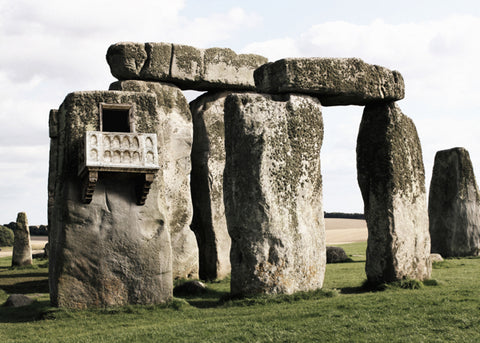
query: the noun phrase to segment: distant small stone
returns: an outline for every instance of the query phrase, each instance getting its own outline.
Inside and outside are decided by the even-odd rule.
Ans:
[[[23,266],[32,264],[32,252],[31,248],[29,228],[26,213],[24,212],[20,212],[17,217],[16,228],[14,231],[14,243],[12,257],[12,266]]]
[[[430,258],[433,264],[433,262],[440,262],[444,261],[444,260],[440,254],[436,253],[432,253],[431,255],[430,253]]]
[[[49,243],[47,242],[44,247],[44,257],[47,258],[49,257]]]
[[[339,247],[327,246],[326,249],[326,253],[327,263],[335,263],[344,262],[349,260],[349,258],[343,248]]]
[[[175,287],[173,291],[174,295],[196,295],[205,293],[207,291],[206,288],[205,284],[199,281],[195,280],[193,281],[189,281],[179,285]]]
[[[9,307],[13,307],[15,308],[20,307],[27,306],[33,303],[34,301],[33,299],[29,297],[22,294],[13,294],[8,297],[8,298],[5,303],[4,306]]]

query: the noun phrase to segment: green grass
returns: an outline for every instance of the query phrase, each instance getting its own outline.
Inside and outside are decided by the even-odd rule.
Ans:
[[[49,307],[48,296],[44,294],[47,272],[44,262],[38,262],[34,268],[10,270],[8,257],[0,259],[0,288],[9,292],[19,289],[24,293],[32,295],[39,294],[38,301],[28,308],[14,309],[0,308],[0,342],[22,341],[30,342],[242,342],[480,342],[480,258],[450,259],[435,265],[431,281],[419,285],[409,280],[385,287],[383,291],[368,291],[361,287],[364,281],[365,243],[342,246],[354,262],[328,265],[323,290],[286,296],[264,297],[237,300],[228,298],[229,280],[208,283],[208,292],[202,296],[177,298],[171,304],[164,306],[128,306],[120,308],[79,311],[61,310]],[[7,294],[0,289],[0,303],[6,299]]]

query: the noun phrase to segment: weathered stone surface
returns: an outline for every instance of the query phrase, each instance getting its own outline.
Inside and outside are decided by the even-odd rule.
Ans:
[[[307,94],[318,97],[324,106],[339,105],[365,105],[372,102],[401,100],[404,96],[404,82],[400,73],[380,66],[368,64],[357,58],[287,58],[263,65],[254,72],[256,86],[260,91],[270,93],[298,93]]]
[[[430,249],[430,239],[428,229],[428,217],[426,199],[424,168],[420,143],[413,121],[402,113],[399,107],[394,103],[367,105],[364,110],[357,142],[357,161],[358,181],[364,202],[368,233],[366,272],[368,280],[373,283],[391,282],[400,279],[407,278],[423,280],[429,278],[431,272]]]
[[[204,51],[204,72],[203,79],[207,81],[206,88],[210,84],[214,85],[213,89],[231,89],[242,90],[244,89],[251,90],[255,89],[255,83],[253,77],[254,70],[260,66],[268,62],[268,59],[262,56],[251,54],[242,54],[238,55],[232,50],[224,48],[211,48]],[[223,87],[217,87],[224,84],[233,86]]]
[[[322,204],[322,182],[320,168],[320,150],[323,138],[323,124],[319,100],[307,96],[289,95],[275,96],[247,93],[229,95],[225,101],[225,132],[226,162],[224,178],[224,191],[227,226],[232,240],[231,257],[231,292],[235,295],[245,295],[263,293],[290,293],[322,288],[325,268],[325,234]]]
[[[170,74],[170,64],[172,56],[172,44],[164,43],[145,43],[145,51],[147,55],[147,59],[140,72],[139,73],[139,78],[145,80],[157,80],[168,79]],[[140,56],[139,62],[141,65],[142,60]]]
[[[166,82],[171,82],[183,89],[190,89],[202,91],[217,90],[255,90],[255,83],[253,77],[254,70],[268,61],[265,57],[251,54],[237,54],[231,50],[226,48],[199,49],[191,46],[165,43],[136,43],[122,42],[111,45],[107,52],[107,59],[113,76],[120,80],[137,79]]]
[[[171,60],[171,72],[170,77],[180,84],[184,84],[190,82],[202,82],[204,73],[204,50],[195,48],[195,47],[184,45],[173,44]]]
[[[132,118],[135,133],[157,133],[158,152],[163,148],[163,128],[160,121],[156,95],[147,93],[102,91],[72,93],[67,96],[58,111],[58,148],[55,174],[56,178],[53,209],[50,213],[49,242],[50,246],[49,267],[50,298],[53,305],[72,308],[97,307],[129,304],[152,304],[165,302],[172,298],[172,270],[170,237],[168,227],[165,188],[162,169],[158,171],[150,187],[150,191],[143,206],[136,205],[136,187],[143,188],[145,180],[132,173],[100,172],[90,203],[82,202],[82,179],[78,174],[82,141],[86,131],[100,131],[100,103],[115,104],[130,104],[134,106]]]
[[[160,151],[160,158],[163,162],[163,175],[165,183],[166,198],[168,211],[168,224],[171,236],[172,252],[172,268],[173,278],[193,278],[198,277],[198,248],[194,232],[190,228],[193,212],[190,190],[191,152],[192,148],[193,132],[192,118],[188,104],[183,94],[178,87],[166,83],[135,81],[131,80],[113,83],[110,87],[111,90],[117,90],[143,92],[150,92],[156,95],[157,99],[159,116],[164,138],[163,145]]]
[[[25,295],[21,294],[11,294],[7,299],[4,305],[4,306],[8,307],[12,307],[16,308],[20,307],[27,306],[33,303],[34,301],[33,299]]]
[[[191,192],[194,211],[191,227],[196,235],[199,246],[200,272],[200,278],[204,280],[211,280],[225,278],[230,272],[230,252],[231,240],[227,229],[223,193],[223,176],[225,164],[224,102],[230,92],[220,92],[218,93],[206,93],[190,103],[194,126],[194,135],[192,152]]]
[[[340,247],[328,246],[326,248],[326,262],[329,263],[334,263],[345,262],[349,260],[349,258],[344,249]]]
[[[480,193],[476,181],[472,165],[468,151],[463,148],[455,148],[441,151],[436,153],[430,188],[428,209],[430,221],[431,249],[432,253],[440,253],[443,257],[466,256],[477,256],[480,252]]]
[[[120,79],[138,79],[141,71],[148,57],[144,44],[142,44],[131,42],[122,42],[111,45],[108,49],[106,57],[111,70],[112,75]]]
[[[12,257],[12,266],[23,266],[32,264],[32,252],[30,240],[30,235],[26,213],[21,211],[17,216],[16,225],[14,232],[14,241]]]

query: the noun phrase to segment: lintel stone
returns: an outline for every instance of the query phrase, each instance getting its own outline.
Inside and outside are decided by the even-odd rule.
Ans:
[[[269,93],[300,93],[318,97],[323,106],[344,105],[366,105],[373,102],[385,101],[396,101],[404,98],[405,89],[403,78],[400,73],[380,66],[368,64],[357,58],[287,58],[263,65],[254,72],[255,83],[259,91]]]
[[[106,57],[113,76],[120,80],[138,80],[168,82],[172,83],[183,89],[189,89],[201,91],[220,90],[251,90],[255,89],[253,73],[256,68],[268,62],[267,58],[252,54],[236,54],[233,50],[226,48],[199,49],[191,46],[166,43],[144,43],[120,42],[110,46]]]

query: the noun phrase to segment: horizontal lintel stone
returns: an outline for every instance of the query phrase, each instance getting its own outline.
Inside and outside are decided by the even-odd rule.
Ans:
[[[404,98],[405,89],[402,75],[397,71],[392,71],[384,67],[368,64],[357,58],[287,58],[263,65],[254,72],[255,83],[259,91],[267,93],[300,93],[318,97],[323,106],[344,105],[365,105],[373,102],[384,101],[396,101]]]
[[[255,90],[255,85],[253,74],[254,70],[268,62],[268,59],[259,55],[249,54],[237,54],[229,48],[221,48],[199,49],[191,46],[167,43],[144,43],[120,42],[110,46],[106,57],[113,76],[120,80],[138,80],[168,82],[176,85],[182,89],[189,89],[201,91],[224,90]]]

